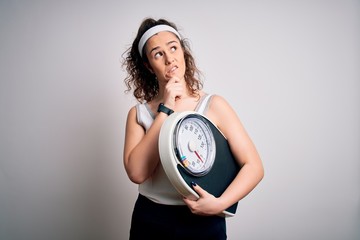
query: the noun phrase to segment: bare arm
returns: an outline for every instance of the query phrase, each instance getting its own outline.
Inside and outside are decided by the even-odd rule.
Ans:
[[[127,119],[126,128],[124,148],[124,157],[123,155],[125,169],[131,181],[140,184],[150,177],[159,163],[160,159],[158,149],[158,140],[161,127],[167,116],[166,114],[161,112],[157,114],[151,126],[146,133],[142,126],[137,123],[136,114],[136,108],[134,107],[129,110]],[[178,78],[175,77],[170,79],[166,85],[162,101],[166,106],[176,111],[175,99],[182,96],[184,88],[179,82]]]
[[[165,119],[166,119],[167,115],[162,113],[158,114],[155,119],[152,125],[146,134],[144,128],[137,123],[136,116],[136,108],[134,107],[129,110],[126,127],[124,150],[124,163],[125,169],[131,181],[135,183],[141,183],[147,179],[152,174],[159,162],[158,141],[159,132],[162,124]]]

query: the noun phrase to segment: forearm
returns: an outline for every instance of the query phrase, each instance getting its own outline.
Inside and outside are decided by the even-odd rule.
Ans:
[[[141,140],[130,152],[125,162],[125,167],[129,177],[133,182],[137,183],[141,183],[151,176],[154,171],[159,163],[158,140],[159,134],[162,124],[166,120],[167,114],[159,113],[156,117],[152,125],[144,136]]]
[[[243,166],[233,181],[219,198],[219,200],[223,209],[226,209],[242,199],[250,193],[256,186],[260,182],[264,175],[264,171],[261,163],[248,163]]]

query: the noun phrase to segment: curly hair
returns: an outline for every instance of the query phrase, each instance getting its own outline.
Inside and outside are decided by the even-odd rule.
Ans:
[[[139,102],[150,101],[158,94],[159,89],[159,85],[155,75],[151,73],[145,65],[148,61],[146,54],[143,53],[143,58],[138,51],[138,45],[141,37],[147,30],[157,25],[165,24],[170,26],[177,30],[177,28],[175,24],[164,19],[155,20],[151,18],[146,18],[141,24],[139,28],[135,39],[132,44],[132,46],[125,51],[123,55],[126,54],[126,58],[123,57],[123,61],[122,66],[125,67],[128,74],[124,81],[127,87],[126,93],[134,89],[133,95]],[[199,69],[197,68],[188,43],[186,39],[182,39],[180,43],[184,53],[185,64],[186,68],[184,78],[189,92],[194,96],[198,95],[198,90],[202,89],[203,84],[200,78],[201,73]]]

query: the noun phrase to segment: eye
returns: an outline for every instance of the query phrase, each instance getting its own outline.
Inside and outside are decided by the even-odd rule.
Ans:
[[[163,54],[160,52],[156,52],[154,55],[155,60],[156,59],[160,58]]]
[[[177,46],[173,46],[170,48],[171,52],[175,52],[177,48]]]

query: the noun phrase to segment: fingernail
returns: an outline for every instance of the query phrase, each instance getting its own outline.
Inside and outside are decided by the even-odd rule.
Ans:
[[[197,186],[197,184],[196,183],[192,181],[191,184],[193,186]]]

